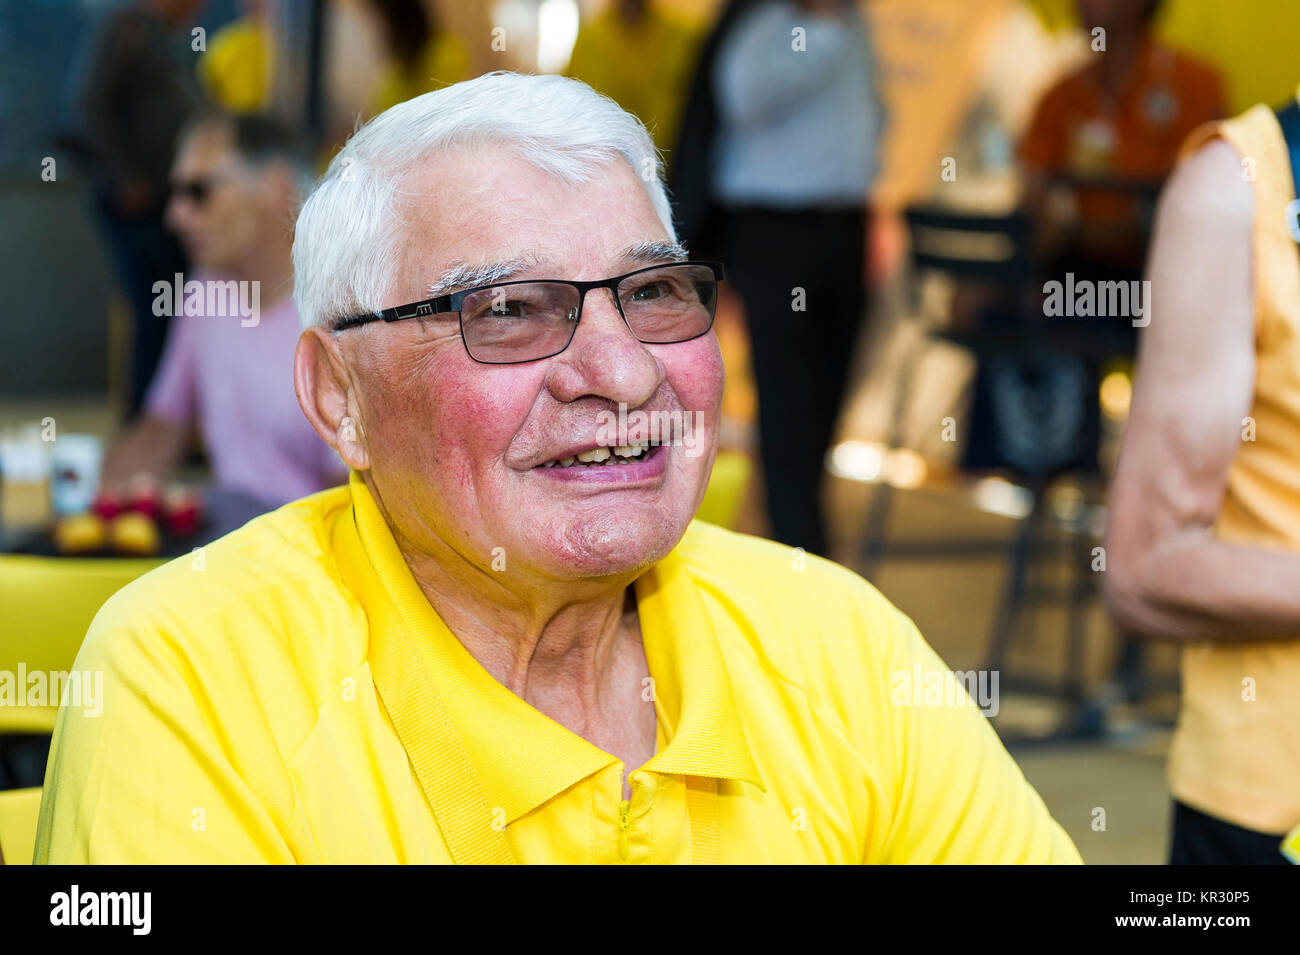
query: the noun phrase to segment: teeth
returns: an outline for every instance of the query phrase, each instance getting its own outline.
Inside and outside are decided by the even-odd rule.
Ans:
[[[629,464],[649,450],[648,441],[647,443],[608,447],[599,447],[585,451],[575,456],[570,456],[547,463],[543,467],[570,467],[580,463],[587,466],[609,464]]]

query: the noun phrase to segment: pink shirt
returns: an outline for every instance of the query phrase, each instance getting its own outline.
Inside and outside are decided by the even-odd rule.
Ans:
[[[294,389],[293,360],[301,325],[291,297],[262,312],[256,324],[243,325],[239,316],[172,316],[167,345],[145,401],[146,412],[182,425],[198,424],[219,489],[245,494],[275,506],[347,481],[347,469],[334,451],[322,441],[301,412]]]

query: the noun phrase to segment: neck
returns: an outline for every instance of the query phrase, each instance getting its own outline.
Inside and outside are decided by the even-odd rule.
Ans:
[[[644,660],[631,575],[595,581],[553,581],[512,566],[508,573],[477,565],[441,540],[432,551],[428,545],[417,546],[400,533],[367,473],[365,479],[417,584],[435,611],[470,654],[502,685],[546,711],[546,701],[565,696],[586,712],[600,712],[602,699],[614,683],[633,675],[639,684]]]

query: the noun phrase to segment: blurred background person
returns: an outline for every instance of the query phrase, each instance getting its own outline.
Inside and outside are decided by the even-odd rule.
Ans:
[[[230,113],[264,113],[271,104],[272,82],[274,66],[273,37],[268,22],[272,12],[273,0],[241,0],[239,17],[215,31],[208,42],[206,54],[198,61],[198,73],[205,95],[211,103]]]
[[[824,458],[845,392],[849,364],[866,305],[864,270],[868,195],[875,173],[883,123],[868,26],[854,3],[831,0],[740,2],[727,7],[705,46],[692,88],[673,167],[672,187],[683,238],[693,253],[715,255],[724,260],[745,307],[757,393],[760,452],[772,535],[778,540],[820,555],[828,552],[820,488]]]
[[[104,485],[112,490],[143,475],[162,480],[181,463],[194,424],[200,429],[221,504],[209,510],[248,517],[345,480],[347,474],[336,454],[317,437],[297,405],[292,370],[300,323],[292,298],[291,225],[312,168],[298,138],[269,118],[205,114],[187,129],[172,175],[172,196],[166,215],[200,273],[196,277],[205,284],[229,281],[257,283],[260,312],[253,322],[236,315],[175,315],[166,351],[148,392],[143,417],[109,450],[104,469]]]
[[[424,0],[367,0],[367,5],[380,22],[382,41],[389,57],[377,86],[373,111],[374,115],[420,94],[469,78],[468,56],[464,45],[456,35],[442,28],[431,6]]]
[[[87,166],[93,207],[134,323],[129,407],[133,413],[140,405],[165,343],[166,323],[152,313],[152,283],[184,269],[181,251],[163,224],[167,179],[180,129],[199,104],[189,29],[204,5],[203,0],[138,0],[108,9],[83,36],[71,94],[76,127],[68,139]]]
[[[1019,155],[1025,176],[1025,203],[1032,220],[1035,258],[1043,277],[1062,282],[1134,282],[1142,280],[1151,237],[1156,197],[1178,158],[1180,148],[1192,130],[1226,114],[1226,88],[1216,67],[1165,43],[1155,35],[1163,0],[1072,0],[1088,46],[1085,65],[1065,76],[1045,93],[1020,144]],[[1072,319],[1086,333],[1073,355],[1056,359],[1062,369],[1074,369],[1087,400],[1082,417],[1082,464],[1088,471],[1099,468],[1103,433],[1096,396],[1108,368],[1129,367],[1136,350],[1137,332],[1129,316]],[[1144,645],[1127,642],[1118,669],[1122,683],[1132,686],[1142,679]],[[988,407],[991,390],[988,369],[982,365],[978,385],[980,409]]]
[[[605,10],[585,23],[577,35],[566,74],[583,81],[639,117],[647,126],[658,149],[671,150],[676,138],[681,111],[701,35],[649,0],[614,0]]]
[[[1287,144],[1273,111],[1264,106],[1196,133],[1186,145],[1193,154],[1174,176],[1161,204],[1150,268],[1152,316],[1143,336],[1132,411],[1110,496],[1106,590],[1116,623],[1130,635],[1175,642],[1182,650],[1182,701],[1168,769],[1174,804],[1171,864],[1282,864],[1281,837],[1300,823],[1300,470],[1300,262],[1284,216],[1285,202],[1295,194],[1288,148],[1300,151],[1300,116],[1292,103],[1295,142]],[[1256,161],[1254,181],[1241,174],[1246,157]]]
[[[1074,5],[1087,47],[1085,63],[1049,88],[1040,100],[1018,150],[1025,177],[1024,202],[1033,226],[1031,251],[1040,282],[1134,282],[1142,280],[1156,198],[1190,131],[1225,114],[1225,91],[1216,69],[1157,40],[1153,28],[1162,0],[1075,0]],[[1013,374],[1063,395],[1058,404],[1079,419],[1077,451],[1068,463],[1082,473],[1098,473],[1103,436],[1097,396],[1106,369],[1131,363],[1138,337],[1131,315],[1074,317],[1045,331],[1067,333],[1073,337],[1050,343],[1045,355],[980,362],[974,418],[983,423]],[[967,463],[989,463],[989,448],[973,447]]]
[[[1056,272],[1073,271],[1079,279],[1140,279],[1146,254],[1156,193],[1174,166],[1182,142],[1197,126],[1225,115],[1225,90],[1217,70],[1199,59],[1159,42],[1151,26],[1162,0],[1077,0],[1078,15],[1093,51],[1086,66],[1055,84],[1041,100],[1019,152],[1026,170],[1027,203],[1037,222],[1042,254]]]

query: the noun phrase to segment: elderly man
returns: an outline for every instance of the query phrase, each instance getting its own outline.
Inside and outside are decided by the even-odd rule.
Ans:
[[[1078,855],[961,687],[904,616],[852,572],[787,548],[693,522],[715,450],[723,367],[711,327],[720,265],[689,262],[675,240],[651,142],[640,122],[577,80],[495,73],[396,105],[360,131],[338,156],[297,220],[296,295],[306,328],[297,349],[296,384],[305,415],[352,469],[350,484],[283,507],[207,548],[201,567],[189,558],[162,567],[115,596],[95,620],[76,667],[105,673],[102,716],[65,709],[53,745],[38,836],[37,861],[508,862],[1078,862]]]

